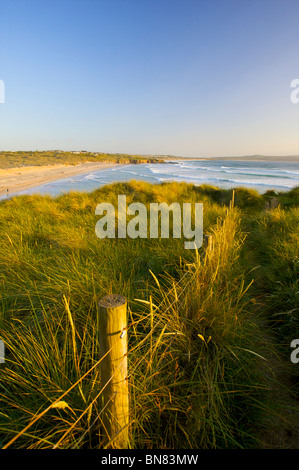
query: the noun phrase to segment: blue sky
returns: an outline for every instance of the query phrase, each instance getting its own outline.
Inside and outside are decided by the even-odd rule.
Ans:
[[[0,150],[41,150],[52,149],[190,156],[227,156],[257,154],[274,155],[299,155],[299,104],[290,102],[291,80],[299,77],[299,0],[0,0],[0,78],[5,84],[5,103],[0,104]]]

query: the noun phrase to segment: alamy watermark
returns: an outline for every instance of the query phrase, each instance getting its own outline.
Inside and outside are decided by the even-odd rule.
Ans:
[[[295,339],[290,343],[291,348],[295,348],[294,349],[291,354],[290,358],[292,363],[297,364],[299,361],[299,339]]]
[[[126,195],[119,195],[118,200],[117,217],[114,206],[110,203],[103,202],[97,205],[95,214],[103,217],[96,224],[95,231],[98,238],[124,238],[128,237],[133,239],[138,238],[147,238],[149,237],[154,239],[159,237],[159,215],[160,217],[160,234],[161,238],[170,238],[170,213],[172,213],[172,232],[173,238],[182,238],[182,231],[184,236],[188,241],[183,242],[185,249],[197,249],[202,246],[203,238],[203,203],[182,203],[182,209],[180,204],[175,202],[169,205],[165,203],[150,203],[149,214],[146,206],[142,203],[131,203],[127,208]],[[127,216],[134,216],[127,223]],[[116,226],[116,217],[117,219],[117,229]]]
[[[5,346],[3,340],[0,339],[0,364],[5,362]]]
[[[0,104],[6,103],[5,102],[5,86],[4,81],[0,79]]]
[[[295,89],[291,92],[290,97],[292,103],[295,104],[299,103],[299,79],[293,79],[290,84],[291,88],[293,88]]]

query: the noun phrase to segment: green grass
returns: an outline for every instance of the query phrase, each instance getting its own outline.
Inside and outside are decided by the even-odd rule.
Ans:
[[[0,366],[0,439],[3,448],[101,448],[104,444],[100,436],[103,409],[101,388],[97,301],[108,293],[122,294],[128,298],[128,351],[131,410],[130,420],[130,448],[244,448],[294,445],[296,429],[292,416],[299,410],[294,406],[293,393],[281,379],[280,368],[289,373],[289,340],[298,337],[298,210],[295,190],[275,196],[281,204],[278,209],[266,210],[269,196],[242,189],[235,190],[232,207],[232,191],[205,186],[197,187],[183,183],[168,183],[157,185],[134,181],[106,186],[92,193],[72,193],[53,198],[46,196],[19,196],[0,203],[0,336],[6,345],[6,363]],[[101,202],[117,203],[117,194],[127,194],[127,203],[142,202],[148,206],[152,202],[204,202],[204,232],[213,236],[210,250],[184,250],[184,239],[98,239],[95,234],[95,206]],[[283,428],[290,437],[285,441],[275,439]]]
[[[14,152],[6,151],[4,152],[0,152],[0,168],[5,169],[24,166],[39,166],[61,164],[75,165],[80,163],[89,162],[108,162],[124,164],[129,163],[135,164],[142,163],[148,163],[163,162],[163,159],[156,157],[146,157],[138,155],[116,154],[111,154],[95,152],[80,152],[76,153],[64,151],[18,151]]]
[[[267,312],[267,317],[279,336],[282,346],[289,345],[292,339],[299,337],[299,254],[298,250],[299,242],[299,208],[292,206],[289,210],[278,208],[268,211],[248,220],[247,225],[251,231],[248,237],[248,247],[254,250],[255,261],[259,266],[255,273],[256,283],[263,298],[264,307]]]

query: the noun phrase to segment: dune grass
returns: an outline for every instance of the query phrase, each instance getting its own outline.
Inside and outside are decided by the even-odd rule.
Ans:
[[[0,336],[6,346],[6,363],[0,366],[0,440],[3,448],[102,448],[101,419],[103,411],[99,347],[97,301],[108,293],[122,294],[128,298],[128,351],[131,410],[130,423],[130,448],[247,448],[268,446],[262,435],[263,429],[276,431],[276,418],[294,433],[294,423],[285,416],[285,403],[274,391],[282,386],[271,358],[282,361],[280,354],[287,356],[289,338],[298,332],[297,288],[298,226],[298,207],[290,203],[296,193],[274,196],[281,199],[281,207],[270,211],[265,208],[269,195],[261,195],[249,190],[236,190],[232,206],[232,191],[203,186],[197,187],[183,183],[171,183],[156,185],[135,181],[105,186],[92,193],[71,193],[55,198],[44,196],[21,196],[2,202],[0,206],[0,286]],[[117,194],[126,194],[128,204],[132,202],[202,202],[204,207],[204,233],[213,235],[210,249],[185,250],[183,239],[98,239],[95,234],[95,206],[101,202],[117,203]],[[272,337],[279,337],[284,346],[278,346]],[[290,332],[290,322],[296,327]]]
[[[148,163],[163,162],[163,159],[156,157],[146,157],[139,155],[117,154],[111,154],[96,152],[88,152],[84,151],[80,152],[56,151],[5,151],[0,153],[0,168],[5,169],[24,166],[39,166],[60,164],[71,165],[75,165],[86,162],[108,162],[124,164],[129,163],[135,164],[142,163]]]
[[[299,250],[299,208],[291,206],[287,211],[279,206],[274,209],[250,218],[247,222],[247,227],[250,231],[248,238],[248,248],[254,251],[254,260],[258,267],[255,273],[256,285],[260,291],[267,319],[278,335],[282,348],[290,344],[291,340],[299,337]]]

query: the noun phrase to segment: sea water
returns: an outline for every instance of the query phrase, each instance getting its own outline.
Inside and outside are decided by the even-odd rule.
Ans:
[[[197,185],[206,184],[223,188],[245,187],[254,189],[261,193],[268,190],[287,191],[299,185],[299,162],[267,161],[256,161],[218,160],[175,160],[164,163],[159,163],[120,165],[103,170],[95,171],[62,179],[12,194],[49,194],[54,196],[71,191],[92,191],[102,186],[115,182],[123,182],[133,180],[140,180],[152,183],[157,183],[174,181],[192,183]]]

